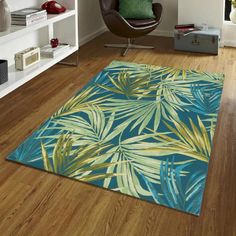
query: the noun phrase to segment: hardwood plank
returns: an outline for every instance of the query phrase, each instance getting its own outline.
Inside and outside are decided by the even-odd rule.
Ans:
[[[236,236],[236,97],[236,49],[230,48],[221,48],[218,56],[178,52],[173,50],[173,39],[149,36],[136,40],[143,44],[152,44],[156,45],[156,50],[131,50],[125,58],[121,57],[119,49],[104,49],[103,44],[107,42],[120,42],[124,40],[116,37],[108,33],[106,33],[81,48],[80,53],[80,66],[76,68],[57,65],[0,100],[0,229],[1,235],[83,235],[125,235],[182,236]],[[197,217],[156,205],[92,186],[13,163],[5,160],[8,154],[15,148],[43,122],[99,72],[113,60],[118,60],[141,63],[194,69],[225,74],[226,78],[218,124],[214,140],[214,147],[209,168],[209,172],[201,216]]]

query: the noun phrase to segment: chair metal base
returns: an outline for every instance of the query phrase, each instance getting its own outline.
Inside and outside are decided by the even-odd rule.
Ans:
[[[128,40],[127,44],[105,44],[104,47],[111,48],[122,48],[124,49],[122,53],[120,54],[123,56],[125,56],[129,50],[130,49],[154,49],[154,47],[152,46],[146,46],[133,44],[133,40],[129,39]]]

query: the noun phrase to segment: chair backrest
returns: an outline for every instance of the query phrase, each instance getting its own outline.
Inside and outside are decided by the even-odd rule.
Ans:
[[[100,0],[100,5],[101,9],[104,13],[104,11],[113,10],[117,10],[118,12],[119,8],[119,0]]]

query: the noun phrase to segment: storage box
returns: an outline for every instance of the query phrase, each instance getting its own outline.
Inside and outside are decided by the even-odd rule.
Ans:
[[[218,51],[220,43],[220,29],[214,28],[209,28],[208,30],[204,31],[203,30],[191,32],[185,36],[182,34],[177,32],[179,31],[177,30],[176,29],[174,33],[175,37],[175,49],[178,50],[194,52],[206,53],[218,55]]]
[[[8,81],[8,64],[7,60],[0,60],[0,85]]]

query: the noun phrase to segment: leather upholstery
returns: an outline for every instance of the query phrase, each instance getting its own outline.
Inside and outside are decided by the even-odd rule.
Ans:
[[[156,27],[160,24],[161,20],[162,12],[162,5],[158,3],[154,3],[153,6],[153,11],[156,18],[154,19],[141,20],[135,19],[126,19],[121,16],[118,11],[119,11],[119,0],[100,0],[100,5],[104,21],[109,30],[116,35],[127,38],[134,38],[145,35],[151,32],[156,29]]]
[[[100,4],[102,11],[115,10],[117,10],[118,12],[119,8],[119,0],[101,0],[100,3]]]
[[[139,20],[131,19],[127,19],[128,22],[131,26],[136,27],[143,27],[152,25],[156,23],[156,20],[154,19],[145,19]]]

